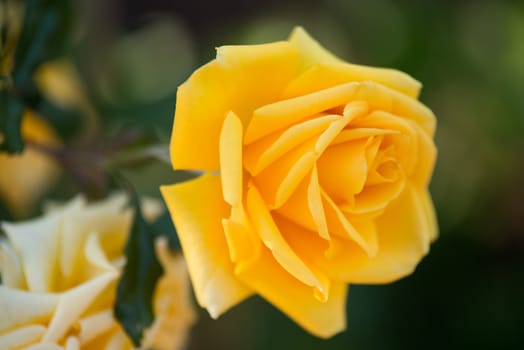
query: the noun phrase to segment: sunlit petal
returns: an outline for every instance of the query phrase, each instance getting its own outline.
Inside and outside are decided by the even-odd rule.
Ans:
[[[3,223],[2,225],[7,235],[15,250],[24,262],[23,267],[26,280],[29,290],[33,292],[41,293],[53,291],[56,282],[57,266],[56,267],[57,258],[58,242],[57,237],[59,233],[59,215],[50,215],[44,217],[19,223]]]
[[[325,303],[313,297],[312,289],[293,277],[277,263],[269,252],[264,252],[259,261],[240,273],[239,278],[272,304],[281,310],[292,319],[314,335],[325,338],[331,337],[335,334],[344,330],[346,326],[345,311],[347,292],[347,285],[344,283],[332,282]]]
[[[275,100],[295,74],[298,57],[296,49],[290,43],[281,42],[266,45],[246,46],[224,46],[217,49],[217,59],[200,68],[179,88],[177,95],[177,103],[170,149],[173,166],[177,169],[219,170],[219,156],[218,147],[220,130],[228,111],[233,111],[247,126],[253,110]]]
[[[219,148],[220,154],[220,165],[222,189],[225,201],[231,205],[236,205],[240,203],[242,199],[243,173],[242,162],[242,136],[243,132],[241,122],[233,112],[229,112],[224,122],[220,136]]]

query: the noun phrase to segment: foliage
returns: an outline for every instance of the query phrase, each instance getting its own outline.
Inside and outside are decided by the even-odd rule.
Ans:
[[[123,327],[132,340],[135,345],[139,346],[144,330],[153,323],[154,317],[152,307],[152,298],[156,282],[162,273],[162,268],[155,256],[154,245],[154,239],[155,235],[151,228],[145,220],[142,214],[138,198],[134,195],[131,202],[135,212],[134,219],[131,230],[125,250],[126,262],[123,273],[118,285],[117,294],[117,300],[114,308],[116,317],[121,323]]]
[[[17,33],[15,25],[19,18],[8,18],[8,9],[12,6],[22,6],[22,2],[13,0],[2,0],[4,18],[1,23],[2,47],[0,59],[1,74],[0,85],[0,134],[4,134],[4,138],[0,144],[0,150],[4,150],[10,153],[18,153],[23,151],[24,145],[20,130],[23,110],[27,107],[38,110],[43,100],[41,93],[36,86],[33,74],[41,64],[54,58],[63,55],[69,43],[72,19],[72,3],[68,0],[28,0],[23,3],[23,23],[20,33]],[[50,103],[44,103],[44,107]]]

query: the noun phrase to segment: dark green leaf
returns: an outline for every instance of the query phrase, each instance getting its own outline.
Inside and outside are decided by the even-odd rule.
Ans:
[[[4,203],[0,200],[0,222],[3,221],[8,221],[12,219],[8,209],[7,208]],[[0,228],[0,237],[3,233],[1,226]]]
[[[162,235],[167,237],[169,244],[170,249],[180,251],[181,247],[179,239],[170,215],[168,211],[165,211],[153,224],[153,230],[158,233]]]
[[[75,135],[80,129],[82,122],[82,113],[77,109],[63,109],[47,99],[41,97],[38,103],[32,108],[38,112],[38,114],[44,116],[53,125],[60,136],[61,139],[66,140]]]
[[[2,10],[0,21],[1,26],[0,27],[0,53],[4,54],[3,53],[3,49],[5,44],[7,40],[8,30],[8,25],[9,21],[8,20],[7,1],[5,0],[0,0],[0,7]],[[1,60],[2,56],[0,56]]]
[[[0,91],[0,133],[3,134],[4,139],[0,145],[0,150],[5,150],[11,153],[21,152],[23,150],[24,146],[21,133],[21,123],[24,106],[20,99],[13,95],[11,95],[6,91]]]
[[[25,17],[23,26],[16,51],[13,71],[12,75],[16,89],[23,92],[30,81],[33,72],[37,67],[41,63],[54,58],[63,54],[71,32],[71,2],[68,0],[29,0],[25,2]]]
[[[125,251],[127,262],[124,268],[123,273],[117,288],[117,298],[114,309],[116,318],[118,319],[129,336],[132,340],[135,346],[139,346],[144,329],[151,325],[154,319],[152,304],[152,299],[156,282],[163,272],[161,266],[156,257],[154,247],[155,233],[145,220],[141,212],[140,205],[137,195],[133,190],[131,203],[135,211],[135,216],[129,237],[126,246]]]
[[[5,150],[11,153],[23,151],[23,141],[20,128],[24,106],[34,107],[39,103],[40,98],[32,75],[35,69],[42,63],[63,54],[71,32],[71,0],[29,0],[24,2],[25,12],[24,21],[14,56],[14,64],[9,85],[3,84],[4,88],[0,92],[0,132],[4,135],[4,139],[0,145],[0,150]],[[2,27],[2,33],[6,32],[8,27]]]

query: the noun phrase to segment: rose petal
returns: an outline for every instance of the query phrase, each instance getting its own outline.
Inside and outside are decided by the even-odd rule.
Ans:
[[[221,191],[220,177],[209,174],[206,174],[196,179],[180,184],[161,187],[162,193],[177,229],[198,303],[209,311],[210,315],[215,318],[253,293],[234,276],[234,266],[229,257],[228,248],[221,223],[223,218],[227,217],[229,206],[224,202]]]
[[[270,209],[276,209],[282,206],[294,192],[298,186],[315,165],[316,159],[315,153],[311,149],[313,147],[314,140],[313,140],[289,153],[264,170],[253,179],[262,194],[267,204]]]
[[[281,132],[276,132],[248,145],[245,150],[244,159],[244,165],[249,172],[254,176],[264,169],[270,164],[287,153],[295,147],[318,135],[326,130],[333,121],[341,119],[340,115],[330,115],[318,116],[292,126]]]
[[[380,185],[385,184],[390,184],[394,182],[398,181],[405,177],[404,172],[401,165],[395,157],[388,155],[387,152],[382,152],[379,154],[375,155],[371,165],[370,170],[367,177],[366,186]]]
[[[368,165],[365,152],[368,140],[364,139],[340,144],[328,147],[318,160],[319,178],[321,187],[336,201],[343,201],[349,203],[353,202],[353,196],[362,191],[367,177],[368,169]]]
[[[86,227],[78,223],[78,217],[82,215],[82,212],[85,208],[86,204],[86,200],[82,195],[78,195],[64,206],[60,206],[61,224],[60,230],[61,229],[59,245],[59,263],[60,271],[63,277],[59,283],[72,277],[75,271],[78,273],[77,269],[82,255],[81,248],[85,240],[86,235],[90,233],[80,228]],[[58,207],[57,209],[51,209],[51,211],[58,211]]]
[[[56,268],[57,254],[57,238],[59,230],[59,215],[48,215],[48,216],[19,223],[3,223],[2,225],[7,235],[15,250],[24,262],[23,267],[27,284],[30,291],[38,293],[42,293],[53,291],[55,287],[57,270]]]
[[[301,27],[297,27],[293,31],[290,37],[289,41],[296,46],[300,53],[303,69],[310,68],[291,83],[287,90],[287,94],[294,88],[307,88],[308,92],[302,91],[294,96],[320,90],[332,86],[353,81],[362,81],[371,80],[389,87],[405,94],[413,98],[417,98],[421,87],[420,83],[408,75],[398,70],[365,66],[347,63],[341,60],[325,49],[315,40]]]
[[[369,81],[361,83],[357,98],[365,100],[370,104],[371,108],[385,112],[411,120],[420,125],[429,136],[433,137],[436,126],[436,120],[432,111],[418,100],[405,95],[399,92],[377,83]],[[377,127],[372,124],[371,127]]]
[[[88,343],[92,340],[109,331],[117,324],[114,318],[112,309],[108,309],[88,316],[79,320],[79,327],[80,331],[78,337],[82,346]]]
[[[344,110],[344,115],[339,119],[331,123],[325,131],[284,155],[254,177],[254,181],[271,209],[276,209],[283,205],[293,193],[304,178],[312,169],[315,163],[336,136],[351,120],[360,116],[367,112],[367,104],[362,102],[355,102],[347,105]]]
[[[332,281],[326,302],[322,302],[313,296],[310,288],[293,277],[277,263],[268,251],[264,251],[259,261],[239,273],[239,278],[267,300],[308,331],[319,337],[328,338],[345,329],[346,325],[345,318],[345,308],[347,293],[347,284]]]
[[[240,203],[242,199],[243,176],[242,157],[242,126],[241,122],[235,114],[230,111],[224,121],[221,132],[219,145],[220,157],[220,166],[222,189],[225,201],[231,205],[236,205]]]
[[[247,196],[247,211],[255,229],[266,247],[270,250],[276,261],[291,275],[306,285],[314,287],[322,294],[326,289],[326,286],[322,284],[321,279],[300,259],[283,238],[279,230],[258,191],[254,186],[249,186]]]
[[[414,167],[417,162],[418,136],[415,128],[417,124],[411,120],[407,120],[401,117],[391,113],[382,111],[374,111],[366,117],[355,121],[351,126],[356,128],[373,126],[385,129],[399,130],[397,134],[391,133],[383,136],[382,148],[387,148],[387,143],[394,145],[394,158],[402,163],[402,167],[407,175],[413,172]],[[422,131],[419,126],[420,131]]]
[[[95,276],[105,272],[118,272],[108,259],[104,251],[101,246],[98,234],[92,233],[88,237],[85,243],[84,250],[85,257],[87,261],[91,264],[95,271],[93,271],[91,277],[95,277]]]
[[[125,195],[116,194],[111,196],[105,201],[88,205],[82,196],[78,196],[64,207],[60,207],[62,222],[61,226],[60,261],[61,272],[64,278],[60,281],[62,287],[69,287],[69,283],[81,274],[81,268],[84,261],[84,245],[89,234],[96,233],[101,248],[109,261],[121,256],[131,224],[132,213],[130,209],[123,209],[126,202]]]
[[[50,343],[39,343],[41,344],[37,344],[24,348],[24,350],[64,350],[64,348],[58,345]]]
[[[410,76],[402,72],[391,69],[370,67],[339,62],[324,62],[310,67],[290,83],[283,95],[284,98],[289,98],[317,91],[348,82],[358,82],[373,81],[413,98],[417,98],[421,88],[421,84]]]
[[[338,58],[330,52],[323,47],[304,30],[305,29],[297,25],[293,30],[289,38],[289,42],[296,46],[299,52],[304,65],[308,66],[312,64],[324,62],[329,63],[343,62]]]
[[[318,178],[317,167],[314,166],[310,176],[304,178],[293,194],[282,207],[278,208],[277,212],[285,218],[314,232],[318,232],[319,236],[327,240],[330,238],[322,202],[321,191]]]
[[[0,285],[0,318],[0,333],[15,327],[32,323],[45,322],[50,319],[53,312],[58,301],[58,296],[54,294],[29,292],[13,289]]]
[[[388,204],[399,196],[405,188],[405,180],[403,176],[401,179],[392,183],[379,184],[379,185],[368,186],[360,193],[355,197],[355,201],[353,205],[341,205],[341,209],[353,214],[363,214],[376,212],[386,208]]]
[[[339,89],[345,92],[344,98],[346,99],[344,103],[348,103],[352,101],[364,101],[368,103],[370,110],[378,110],[392,114],[407,119],[412,120],[421,126],[424,131],[432,138],[434,134],[436,126],[436,120],[433,112],[419,101],[390,88],[372,81],[364,81],[362,82],[352,82],[339,85],[320,91],[306,94],[284,100],[284,101],[301,101],[300,98],[307,96],[319,96],[315,94],[327,93],[325,91],[341,93]],[[279,117],[277,114],[271,122],[277,125],[276,129],[282,128],[279,124]],[[378,127],[375,125],[370,125],[366,127]],[[285,121],[286,126],[290,124]]]
[[[429,190],[426,188],[420,189],[414,188],[415,191],[420,201],[421,209],[425,214],[427,222],[426,226],[428,231],[429,241],[431,242],[435,241],[438,236],[438,226],[436,214]]]
[[[12,288],[17,289],[26,289],[26,285],[21,262],[10,244],[0,238],[0,275],[2,279],[2,285]]]
[[[435,165],[437,153],[436,146],[430,137],[426,133],[422,132],[421,127],[417,125],[414,125],[415,130],[417,130],[418,141],[417,144],[417,157],[416,155],[417,163],[410,177],[412,179],[413,183],[422,188],[427,188],[431,179]]]
[[[13,349],[19,349],[39,341],[42,336],[45,332],[46,328],[41,325],[28,325],[30,326],[21,327],[6,333],[0,335],[0,349],[4,349],[8,350]]]
[[[192,325],[196,317],[191,305],[187,302],[190,298],[188,285],[189,281],[187,277],[186,263],[182,255],[176,252],[170,251],[166,237],[160,237],[155,242],[155,250],[164,270],[164,274],[155,287],[155,291],[153,301],[154,313],[155,317],[154,321],[144,332],[141,342],[141,348],[147,349],[166,350],[180,349],[185,343],[188,328]]]
[[[260,253],[261,246],[261,242],[253,228],[246,213],[243,205],[239,204],[231,208],[231,214],[229,218],[221,220],[229,250],[231,261],[236,264],[235,271],[242,269],[244,264],[257,259]]]
[[[310,181],[308,185],[307,192],[307,201],[309,209],[317,228],[318,232],[321,237],[325,239],[329,239],[328,229],[322,202],[321,190],[319,182],[317,167],[314,167],[312,172]]]
[[[90,232],[95,232],[99,234],[100,244],[110,261],[122,255],[122,250],[125,245],[131,225],[133,214],[131,209],[126,207],[127,197],[123,194],[112,194],[107,200],[98,202],[91,204],[84,209],[78,217],[70,217],[76,224],[76,229],[78,232],[78,227],[88,227]]]
[[[398,134],[401,132],[397,130],[378,128],[371,128],[358,127],[360,128],[345,129],[338,134],[331,144],[331,146],[346,142],[353,141],[361,139],[367,139],[375,136],[379,136],[389,134]]]
[[[219,158],[218,147],[220,130],[228,111],[232,111],[247,125],[254,109],[276,100],[296,72],[298,57],[296,49],[286,41],[269,44],[246,46],[226,46],[218,48],[217,59],[200,68],[179,88],[177,95],[177,103],[170,149],[172,162],[175,169],[219,170]]]
[[[389,283],[410,274],[427,251],[429,238],[433,232],[429,232],[428,219],[423,213],[420,198],[412,186],[408,185],[400,197],[390,204],[381,216],[377,220],[378,243],[380,248],[373,258],[366,256],[355,244],[334,239],[335,253],[328,259],[318,259],[317,263],[329,273],[331,277],[351,283]]]
[[[322,191],[322,197],[326,215],[326,220],[328,225],[328,229],[331,234],[355,242],[365,253],[369,257],[374,257],[377,253],[378,247],[376,235],[376,231],[369,226],[362,226],[367,230],[360,231],[354,226],[346,215],[329,196],[326,192]]]
[[[104,349],[105,350],[122,350],[133,349],[132,345],[130,341],[127,337],[124,332],[114,332],[113,334],[106,343]]]
[[[327,89],[296,97],[279,101],[274,103],[263,106],[254,111],[253,116],[245,134],[244,143],[249,144],[258,140],[276,131],[289,126],[336,107],[345,105],[352,101],[359,87],[359,83],[345,83]]]
[[[66,341],[66,344],[64,350],[79,350],[80,348],[79,339],[73,336],[69,336]]]
[[[61,295],[52,319],[48,327],[47,331],[42,340],[44,342],[56,343],[63,337],[70,328],[89,307],[92,302],[101,294],[108,285],[118,277],[118,274],[113,272],[107,272],[78,286],[69,290]]]

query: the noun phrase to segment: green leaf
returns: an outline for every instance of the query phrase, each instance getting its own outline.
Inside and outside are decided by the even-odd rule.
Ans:
[[[24,145],[21,133],[21,123],[24,106],[18,97],[11,95],[6,91],[0,91],[0,134],[3,134],[3,140],[0,144],[0,150],[5,150],[10,153],[23,152]]]
[[[127,262],[117,288],[117,297],[114,309],[115,315],[133,342],[135,346],[139,347],[144,329],[151,325],[154,319],[152,301],[154,289],[157,281],[164,271],[155,255],[154,243],[156,236],[152,228],[145,220],[142,214],[138,197],[133,190],[131,204],[135,211],[135,216],[125,250]]]
[[[0,14],[1,18],[0,19],[0,59],[2,59],[3,55],[3,51],[6,41],[7,43],[8,31],[8,13],[7,4],[6,0],[0,0],[0,8],[2,11]]]
[[[3,202],[0,199],[0,222],[4,221],[8,221],[12,220],[12,218],[9,212],[9,211]],[[0,224],[0,236],[2,236],[3,232]]]
[[[13,71],[12,75],[16,89],[24,92],[26,85],[31,85],[32,74],[39,64],[63,54],[71,33],[72,13],[70,0],[27,0],[25,3],[26,7],[24,23],[16,51]]]
[[[37,103],[32,108],[40,115],[45,117],[59,134],[62,140],[66,140],[75,136],[79,131],[82,125],[82,112],[78,109],[64,109],[41,95]]]
[[[181,247],[179,239],[170,215],[167,209],[153,224],[153,231],[159,233],[167,237],[170,249],[172,250],[181,251]]]
[[[17,11],[22,5],[20,1],[16,0],[0,0],[0,80],[9,81],[9,75],[17,40],[18,34],[16,27],[17,18],[14,18]]]
[[[0,88],[0,133],[4,135],[0,145],[0,150],[5,150],[11,153],[21,152],[24,147],[20,128],[24,106],[34,107],[40,100],[40,96],[33,78],[33,71],[42,63],[63,54],[71,34],[72,12],[72,5],[70,0],[26,0],[24,4],[25,12],[22,29],[18,39],[14,56],[14,65],[9,77],[3,77]],[[1,34],[7,38],[7,28],[4,22]],[[7,6],[5,0],[2,5]]]

